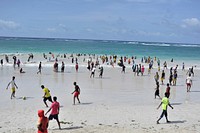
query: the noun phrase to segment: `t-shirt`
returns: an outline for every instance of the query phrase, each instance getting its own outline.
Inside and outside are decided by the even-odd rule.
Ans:
[[[13,79],[10,83],[12,88],[15,88],[15,81]]]
[[[167,97],[163,97],[165,98],[162,98],[162,108],[163,110],[167,110],[167,107],[169,103],[169,101]]]
[[[50,94],[50,90],[49,92],[48,88],[44,88],[43,90],[45,94],[45,96],[46,98],[52,96]]]
[[[51,115],[55,115],[59,113],[58,110],[58,109],[60,106],[59,102],[55,101],[51,104],[51,110],[52,108],[51,113]]]
[[[170,93],[170,87],[167,87],[166,89],[166,93]]]
[[[191,85],[191,77],[187,77],[186,82],[186,83],[190,83]]]

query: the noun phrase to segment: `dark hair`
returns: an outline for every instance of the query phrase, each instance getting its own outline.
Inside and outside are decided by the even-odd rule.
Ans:
[[[41,85],[41,88],[44,88],[44,85]]]
[[[57,97],[55,95],[53,98],[54,101],[57,101]]]
[[[72,83],[75,85],[76,85],[76,82]]]

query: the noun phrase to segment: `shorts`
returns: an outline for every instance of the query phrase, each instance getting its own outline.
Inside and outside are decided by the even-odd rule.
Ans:
[[[160,117],[161,119],[163,116],[167,117],[168,113],[167,115],[167,110],[163,110],[163,111]]]
[[[11,92],[14,93],[15,91],[15,87],[13,87],[12,89],[11,87]]]
[[[49,97],[44,97],[43,101],[46,102],[48,100],[51,102],[53,102],[51,96]]]
[[[80,93],[79,92],[75,92],[74,95],[74,97],[78,97]]]
[[[187,83],[186,85],[191,87],[191,83]]]
[[[49,119],[50,120],[54,119],[58,120],[58,114],[53,114],[55,115],[50,114]]]

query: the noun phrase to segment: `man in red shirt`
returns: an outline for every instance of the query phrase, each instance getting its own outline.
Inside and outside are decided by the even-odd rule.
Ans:
[[[59,120],[58,115],[59,115],[60,105],[58,101],[57,103],[57,97],[53,97],[53,104],[52,102],[50,109],[44,114],[46,115],[50,110],[51,112],[49,116],[49,120],[55,119],[57,121],[59,128],[60,129],[61,129]]]

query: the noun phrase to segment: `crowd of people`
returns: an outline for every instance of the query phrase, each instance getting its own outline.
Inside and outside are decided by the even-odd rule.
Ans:
[[[87,62],[87,68],[91,73],[89,77],[94,79],[95,75],[95,71],[99,70],[99,78],[103,77],[104,70],[103,65],[110,65],[114,68],[117,65],[122,68],[121,73],[126,73],[125,69],[127,65],[131,65],[132,61],[132,71],[135,76],[143,76],[145,72],[145,63],[148,68],[147,75],[151,75],[151,70],[154,69],[155,63],[156,61],[157,65],[157,71],[154,76],[155,84],[156,82],[155,95],[155,100],[157,96],[162,100],[158,108],[162,105],[163,112],[157,122],[159,124],[160,119],[165,115],[167,122],[171,122],[168,120],[167,107],[168,105],[173,109],[169,102],[171,86],[176,86],[178,77],[178,65],[169,69],[168,68],[166,60],[163,64],[162,71],[161,70],[161,64],[159,59],[155,57],[153,60],[151,57],[146,58],[142,56],[141,63],[137,64],[136,61],[136,57],[129,58],[125,56],[126,57],[120,57],[117,63],[118,56],[108,56],[104,55],[100,56],[91,55],[87,61],[84,57],[82,62]],[[49,120],[55,119],[58,124],[60,130],[61,128],[58,115],[60,110],[60,105],[58,101],[56,96],[54,96],[52,101],[50,90],[43,85],[40,85],[44,92],[43,101],[46,107],[48,107],[47,100],[52,103],[49,109],[45,114],[43,110],[38,110],[38,118],[39,116],[38,125],[38,133],[41,133],[47,131]],[[188,75],[185,82],[186,84],[186,91],[189,93],[192,85],[192,76],[194,76],[194,70],[193,65],[186,74]],[[73,95],[73,104],[75,105],[76,98],[79,104],[80,102],[79,96],[80,94],[80,88],[75,81],[73,84],[75,89],[72,93]],[[17,86],[15,82],[15,77],[13,76],[6,89],[11,85],[11,99],[15,98],[15,94]],[[71,63],[74,64],[75,71],[78,72],[79,70],[79,62],[77,56],[75,59],[73,53],[70,57],[71,59]],[[20,73],[25,73],[20,65],[21,61],[15,56],[13,56],[13,66],[17,65],[20,69]],[[53,60],[55,58],[53,66],[53,71],[58,73],[59,69],[59,60],[52,55]],[[165,95],[162,99],[160,94],[160,85],[165,85],[167,85]],[[37,74],[42,74],[42,62],[39,62]],[[61,61],[61,72],[65,72],[65,65],[64,61]],[[169,71],[169,76],[168,81],[166,81],[166,71]],[[8,57],[6,54],[5,58],[6,62],[10,62]],[[33,54],[30,54],[28,61],[33,58]],[[1,59],[1,65],[5,64],[3,59]],[[183,62],[182,70],[185,70],[185,65]],[[43,54],[44,58],[47,59],[47,54]],[[48,118],[46,116],[51,110],[51,112]],[[64,59],[68,57],[64,54]]]

